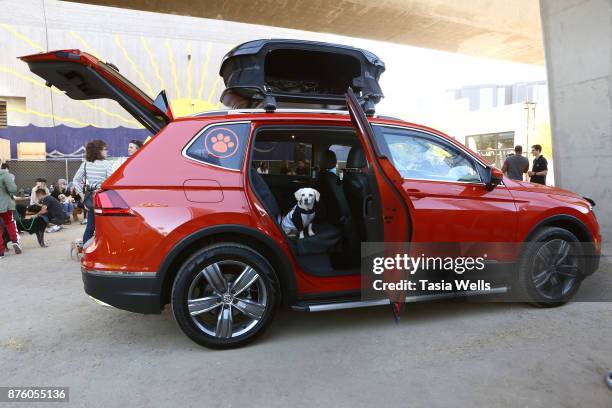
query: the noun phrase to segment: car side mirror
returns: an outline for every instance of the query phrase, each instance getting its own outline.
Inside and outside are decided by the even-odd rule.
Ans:
[[[501,184],[503,180],[503,176],[504,176],[502,171],[494,167],[489,167],[487,170],[487,180],[485,180],[486,189],[491,192],[497,185]]]

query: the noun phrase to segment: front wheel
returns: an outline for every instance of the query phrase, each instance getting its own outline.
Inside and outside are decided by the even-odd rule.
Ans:
[[[585,259],[583,249],[577,237],[565,229],[554,227],[547,227],[536,233],[532,240],[526,243],[519,263],[518,280],[518,291],[521,298],[537,306],[546,307],[555,307],[566,303],[575,295],[579,288],[585,271]]]
[[[172,291],[172,308],[175,319],[184,333],[196,343],[212,348],[232,348],[244,345],[253,340],[264,331],[271,321],[279,302],[279,285],[273,270],[267,260],[257,252],[250,248],[239,244],[226,243],[209,246],[197,252],[182,265],[175,279]]]

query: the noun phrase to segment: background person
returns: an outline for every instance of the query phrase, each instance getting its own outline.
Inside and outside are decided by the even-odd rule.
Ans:
[[[128,145],[128,155],[131,156],[139,150],[143,146],[143,142],[139,140],[131,140]]]
[[[68,186],[68,190],[70,191],[70,197],[72,197],[74,205],[73,217],[73,221],[77,222],[79,221],[78,214],[83,212],[83,219],[80,224],[86,224],[86,216],[87,212],[83,204],[81,195],[79,195],[74,185],[71,181]]]
[[[40,211],[40,205],[37,201],[36,191],[39,189],[45,189],[47,196],[50,192],[47,184],[47,180],[44,178],[37,178],[35,186],[32,188],[30,196],[30,211],[35,212]]]
[[[100,188],[102,184],[113,172],[113,162],[108,160],[108,149],[107,145],[104,141],[97,139],[86,144],[86,160],[79,168],[74,176],[73,183],[77,191],[82,197],[83,204],[87,210],[87,226],[84,233],[83,240],[83,244],[93,237],[95,228],[94,223],[93,200],[93,193]]]
[[[296,163],[295,171],[295,175],[308,175],[310,174],[305,162],[302,160],[298,160]]]
[[[9,173],[8,169],[2,168],[0,171],[0,217],[2,220],[5,228],[12,243],[15,253],[19,254],[22,252],[13,215],[13,211],[15,210],[15,204],[14,195],[17,191],[17,187],[14,180],[14,175]],[[5,245],[3,235],[3,231],[0,231],[0,259],[4,258],[4,253]]]
[[[532,170],[527,173],[529,174],[531,183],[536,183],[544,185],[546,184],[546,177],[548,169],[547,165],[547,161],[541,153],[542,149],[542,146],[538,144],[532,146],[531,150],[531,154],[535,157],[533,161]]]
[[[268,174],[269,172],[269,168],[267,162],[263,161],[262,161],[257,168],[257,172],[260,174]]]
[[[59,196],[63,194],[64,195],[69,195],[70,193],[68,189],[68,184],[67,180],[63,179],[58,179],[58,180],[52,192],[51,193],[52,196],[59,200]]]
[[[74,203],[75,201],[69,188],[67,180],[63,179],[58,179],[52,192],[51,191],[51,196],[58,200],[62,205],[64,212],[68,213],[75,217],[75,222],[78,218],[75,212],[76,208]]]
[[[503,165],[502,170],[509,178],[520,181],[524,181],[524,174],[528,172],[529,166],[529,162],[527,158],[522,155],[522,148],[521,144],[514,147],[515,154],[507,157]]]
[[[64,210],[60,202],[53,196],[46,194],[45,189],[38,189],[36,193],[38,200],[41,204],[41,209],[37,215],[43,217],[47,224],[55,224],[46,232],[54,232],[59,231],[60,227],[59,226],[69,222],[69,216],[65,214]]]

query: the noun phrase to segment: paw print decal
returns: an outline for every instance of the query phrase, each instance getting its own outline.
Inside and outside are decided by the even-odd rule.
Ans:
[[[234,146],[234,143],[229,136],[225,136],[221,133],[211,137],[211,143],[213,143],[212,148],[215,151],[219,153],[225,153]]]
[[[239,143],[237,135],[232,130],[225,128],[214,128],[205,136],[205,143],[206,149],[209,155],[219,158],[226,158],[231,156],[237,152]]]

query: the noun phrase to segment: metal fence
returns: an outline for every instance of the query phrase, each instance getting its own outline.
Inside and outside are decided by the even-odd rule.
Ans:
[[[42,177],[47,179],[48,185],[55,184],[57,180],[62,178],[71,181],[82,162],[81,160],[64,160],[29,161],[15,160],[8,161],[10,172],[15,175],[15,181],[19,190],[29,193],[36,182],[36,179]]]

